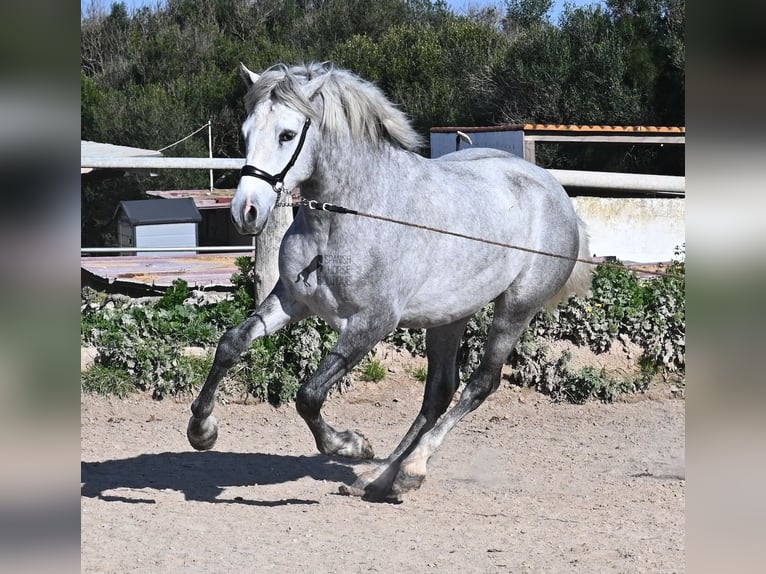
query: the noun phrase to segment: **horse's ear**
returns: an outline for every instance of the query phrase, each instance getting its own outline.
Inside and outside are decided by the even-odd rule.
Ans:
[[[254,84],[259,79],[259,75],[253,72],[247,68],[244,64],[240,62],[239,67],[239,73],[248,88]]]
[[[326,78],[324,75],[315,78],[311,80],[302,86],[302,90],[305,96],[309,101],[313,98],[316,93],[322,86]]]

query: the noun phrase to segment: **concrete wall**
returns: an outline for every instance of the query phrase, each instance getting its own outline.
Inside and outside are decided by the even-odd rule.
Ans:
[[[669,261],[674,257],[674,248],[685,243],[685,198],[628,198],[579,196],[572,198],[576,211],[583,221],[588,225],[591,255],[600,256],[615,256],[624,261],[650,262]]]

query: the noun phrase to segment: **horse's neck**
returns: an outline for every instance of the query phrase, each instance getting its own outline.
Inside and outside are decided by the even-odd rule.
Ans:
[[[318,158],[316,171],[307,188],[306,198],[357,208],[380,197],[380,194],[385,192],[385,181],[400,172],[402,164],[406,163],[412,154],[403,150],[391,147],[379,149],[370,149],[350,144],[344,146],[337,146],[323,154]]]

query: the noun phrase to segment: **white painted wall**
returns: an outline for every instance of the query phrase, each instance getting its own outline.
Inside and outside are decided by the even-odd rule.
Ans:
[[[627,198],[578,196],[572,198],[577,213],[587,225],[589,230],[591,255],[600,256],[615,256],[624,261],[649,262],[668,261],[674,258],[674,248],[685,243],[685,200],[681,198]]]
[[[186,222],[188,223],[180,223],[148,225],[135,226],[135,247],[184,247],[197,245],[197,223]],[[137,255],[156,255],[160,256],[164,254],[160,252],[138,252]],[[186,252],[174,252],[174,255],[191,255],[195,253],[193,250]]]
[[[524,132],[520,130],[512,131],[501,131],[471,132],[466,133],[472,139],[472,144],[461,141],[460,149],[479,148],[491,148],[503,150],[523,158],[523,140]],[[456,133],[431,132],[430,136],[431,150],[431,157],[435,158],[456,151]]]

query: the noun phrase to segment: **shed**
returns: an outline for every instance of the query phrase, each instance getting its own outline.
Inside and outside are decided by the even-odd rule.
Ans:
[[[120,247],[154,248],[171,247],[196,247],[198,243],[198,225],[202,218],[192,198],[182,198],[180,199],[157,199],[126,201],[121,201],[115,214],[118,228],[118,241]],[[163,254],[160,252],[138,252],[139,255]],[[193,250],[186,252],[177,252],[177,254],[195,254]]]

